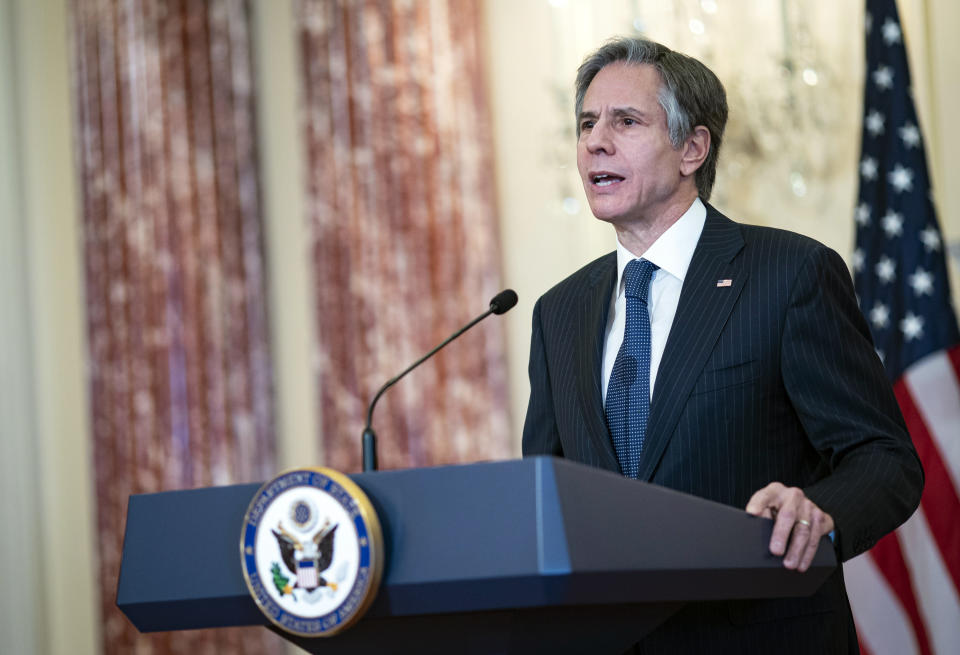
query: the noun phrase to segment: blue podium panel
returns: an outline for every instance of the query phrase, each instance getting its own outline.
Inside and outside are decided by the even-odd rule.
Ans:
[[[825,539],[810,570],[803,575],[788,570],[768,551],[772,522],[723,505],[556,458],[535,458],[521,461],[356,475],[352,479],[369,494],[381,517],[388,546],[387,569],[381,594],[367,616],[379,616],[545,606],[755,598],[811,595],[837,566],[831,543]]]
[[[752,516],[739,509],[605,472],[602,484],[596,484],[590,470],[562,459],[551,462],[556,481],[556,496],[564,521],[567,547],[571,561],[568,587],[575,601],[608,602],[722,600],[812,595],[833,571],[837,564],[832,542],[824,536],[810,570],[803,574],[783,568],[782,559],[769,553],[773,521]]]
[[[248,484],[222,487],[130,496],[122,561],[117,594],[117,605],[141,632],[149,631],[267,624],[266,620],[249,594],[242,574],[240,554],[240,536],[244,513],[260,484]]]
[[[387,549],[385,577],[378,597],[367,616],[395,616],[429,613],[447,613],[551,605],[551,574],[569,574],[570,568],[563,526],[552,477],[551,459],[537,462],[520,460],[496,463],[360,474],[351,478],[367,493],[381,518]],[[544,487],[551,498],[544,502]],[[545,519],[544,511],[554,515]]]
[[[804,574],[788,571],[767,550],[773,522],[735,509],[556,458],[537,458],[513,461],[350,475],[369,497],[381,520],[386,548],[386,567],[377,599],[360,622],[335,638],[291,639],[310,651],[348,653],[426,640],[418,652],[578,652],[602,639],[610,642],[610,652],[621,652],[687,601],[811,595],[837,566],[832,547],[826,538],[811,569]],[[240,560],[240,537],[243,515],[259,484],[131,496],[117,604],[140,631],[268,624],[245,589]]]

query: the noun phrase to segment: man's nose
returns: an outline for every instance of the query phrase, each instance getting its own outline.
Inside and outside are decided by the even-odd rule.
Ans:
[[[588,151],[593,154],[599,153],[612,154],[614,149],[610,127],[606,121],[598,120],[585,136],[585,145]]]

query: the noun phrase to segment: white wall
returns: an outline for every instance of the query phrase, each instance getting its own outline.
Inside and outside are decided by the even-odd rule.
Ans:
[[[0,499],[0,526],[0,577],[9,588],[22,591],[0,595],[0,651],[7,653],[37,653],[40,641],[38,615],[42,608],[42,592],[36,582],[40,577],[39,562],[34,552],[39,540],[37,485],[37,455],[32,438],[35,430],[33,416],[33,377],[30,362],[32,347],[29,326],[29,300],[26,287],[27,269],[24,254],[25,226],[21,213],[19,155],[21,150],[18,129],[20,121],[15,100],[14,31],[12,6],[6,2],[0,6]]]
[[[9,653],[87,654],[99,651],[99,616],[92,495],[91,443],[85,384],[85,330],[75,174],[73,164],[66,8],[63,0],[9,0],[0,9],[0,212],[0,258],[2,285],[0,332],[1,462],[4,495],[0,508],[3,550],[0,565],[6,592],[0,596],[0,652]]]
[[[258,151],[263,207],[272,361],[275,382],[278,449],[277,460],[278,471],[293,467],[322,464],[322,446],[316,437],[321,415],[315,399],[319,398],[311,348],[314,341],[312,277],[309,262],[312,246],[304,199],[306,153],[301,152],[299,102],[300,49],[294,39],[295,25],[291,0],[272,1],[253,4],[253,39],[255,82],[257,86]]]

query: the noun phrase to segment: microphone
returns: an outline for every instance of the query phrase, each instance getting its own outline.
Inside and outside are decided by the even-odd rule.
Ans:
[[[366,425],[362,437],[362,450],[363,472],[377,471],[376,435],[372,427],[372,417],[375,405],[383,393],[410,372],[432,356],[442,348],[491,314],[499,315],[503,314],[516,305],[518,298],[516,293],[511,289],[505,289],[491,299],[488,310],[465,325],[409,367],[383,385],[374,397],[368,408]]]

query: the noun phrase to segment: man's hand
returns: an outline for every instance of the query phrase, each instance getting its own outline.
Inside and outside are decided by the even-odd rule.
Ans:
[[[769,547],[772,554],[779,556],[786,554],[783,563],[785,567],[803,572],[808,569],[816,553],[821,537],[834,530],[833,518],[806,497],[801,489],[793,487],[789,488],[778,482],[773,482],[755,493],[748,502],[746,512],[758,516],[775,519],[775,522]]]

